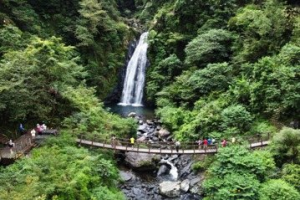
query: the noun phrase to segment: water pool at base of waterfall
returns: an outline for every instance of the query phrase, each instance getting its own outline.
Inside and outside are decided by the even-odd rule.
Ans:
[[[141,117],[141,118],[145,120],[148,119],[154,119],[155,117],[154,109],[143,106],[135,107],[137,106],[129,106],[131,105],[126,106],[115,104],[111,105],[106,105],[106,109],[110,112],[117,114],[118,114],[123,117],[128,117],[128,115],[132,112],[137,113],[135,114]]]

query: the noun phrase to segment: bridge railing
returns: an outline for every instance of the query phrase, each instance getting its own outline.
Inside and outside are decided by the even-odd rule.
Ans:
[[[142,149],[148,149],[150,153],[150,149],[155,149],[160,150],[160,151],[164,149],[171,150],[171,152],[176,151],[176,147],[175,142],[169,141],[157,141],[153,142],[145,141],[135,141],[134,144],[131,144],[130,139],[118,138],[112,139],[112,137],[90,136],[80,135],[78,139],[80,144],[83,140],[89,141],[92,146],[96,143],[100,143],[104,146],[106,145],[110,145],[112,149],[116,149],[118,147],[116,146],[121,146],[125,148],[125,150],[129,149],[130,148],[136,148],[137,150]],[[181,142],[179,149],[182,151],[187,150],[193,150],[195,151],[199,149],[203,149],[205,151],[211,149],[217,149],[218,147],[218,143],[210,145],[209,145],[205,148],[202,146],[199,147],[198,143],[196,141],[194,142]]]
[[[168,141],[157,141],[153,142],[145,141],[141,141],[137,140],[133,145],[130,143],[130,139],[118,138],[112,139],[112,137],[108,136],[87,136],[82,134],[79,138],[79,142],[80,144],[82,140],[86,140],[91,142],[91,146],[94,143],[99,143],[103,144],[103,148],[106,144],[111,146],[107,148],[117,149],[117,146],[121,146],[125,148],[125,150],[129,149],[130,148],[137,148],[134,150],[144,149],[148,149],[150,153],[150,149],[157,149],[161,151],[161,150],[166,149],[171,150],[171,152],[176,151],[176,146],[174,142]],[[180,150],[184,152],[184,150],[193,150],[194,152],[199,149],[206,151],[207,150],[214,149],[218,150],[218,147],[222,146],[221,145],[221,141],[205,147],[201,144],[200,147],[196,141],[194,142],[181,142],[180,149]],[[267,141],[271,138],[269,132],[268,134],[260,135],[258,134],[253,136],[245,137],[241,140],[242,139],[237,139],[235,143],[237,144],[242,143],[242,142],[247,140],[250,144],[250,148],[253,147],[251,144],[256,144],[255,148],[256,147],[260,146],[264,146],[266,145],[265,141]],[[232,145],[232,142],[229,140],[226,145]]]

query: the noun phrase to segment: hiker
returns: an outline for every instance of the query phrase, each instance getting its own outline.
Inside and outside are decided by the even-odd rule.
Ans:
[[[116,146],[116,138],[114,134],[111,139],[111,144],[112,148],[115,148]]]
[[[34,130],[33,128],[30,133],[31,133],[32,138],[35,138],[36,132],[35,128]]]
[[[212,144],[212,139],[210,137],[207,141],[209,146],[210,145]]]
[[[26,131],[22,123],[20,123],[19,126],[19,130],[20,134],[24,134]]]
[[[40,127],[41,127],[41,132],[45,131],[47,128],[47,127],[44,122]]]
[[[40,124],[37,124],[36,126],[36,130],[37,134],[41,134],[42,133],[42,129]]]
[[[231,141],[233,145],[236,141],[236,138],[234,137],[233,136]]]
[[[132,147],[132,149],[133,149],[135,141],[135,140],[132,136],[130,139],[130,143]]]
[[[208,140],[205,138],[203,141],[203,146],[206,151],[208,144]]]
[[[227,142],[224,138],[222,142],[222,147],[226,147],[227,143]]]
[[[202,149],[201,148],[202,143],[203,143],[201,139],[200,139],[197,141],[198,145],[198,149]]]
[[[176,141],[175,144],[176,151],[178,154],[180,146],[180,142],[178,141]]]
[[[12,142],[11,138],[8,143],[8,145],[10,149],[10,152],[12,155],[13,151],[13,147],[16,145],[14,144],[16,143]]]

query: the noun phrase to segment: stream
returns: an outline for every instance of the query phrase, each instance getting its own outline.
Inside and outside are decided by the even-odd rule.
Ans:
[[[194,159],[189,155],[161,155],[141,154],[126,152],[122,152],[116,155],[118,160],[118,166],[121,178],[123,181],[119,186],[128,200],[197,200],[201,199],[201,183],[204,175],[194,173],[191,168]],[[150,141],[154,142],[158,140],[158,134],[161,140],[172,140],[172,135],[168,130],[164,129],[161,122],[156,121],[153,109],[145,107],[124,106],[116,105],[108,105],[107,109],[116,114],[126,117],[134,113],[132,117],[136,119],[138,125],[136,138],[139,140]],[[142,166],[136,166],[137,160],[145,161],[142,159],[150,160],[151,165],[146,167]]]

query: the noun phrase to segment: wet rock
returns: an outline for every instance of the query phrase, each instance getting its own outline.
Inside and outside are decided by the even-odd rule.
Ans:
[[[126,182],[132,179],[133,175],[132,173],[124,171],[120,171],[120,174],[121,180],[126,181]]]
[[[149,125],[154,125],[154,122],[150,120],[146,120],[146,123]]]
[[[170,169],[170,168],[165,165],[161,165],[157,173],[157,177],[158,176],[164,175],[169,173]]]
[[[161,194],[168,197],[178,197],[180,194],[180,183],[179,181],[175,182],[167,181],[165,181],[159,184],[159,190],[160,194]]]
[[[180,185],[180,189],[185,192],[187,192],[189,190],[190,182],[187,178],[186,180],[182,181]]]
[[[193,186],[195,186],[197,184],[201,181],[201,177],[197,177],[195,178],[190,181],[190,185]]]
[[[128,117],[135,117],[136,115],[136,113],[134,112],[130,112],[128,115]]]
[[[142,124],[141,126],[140,124],[137,130],[142,133],[148,132],[148,128],[146,124]]]
[[[130,152],[126,152],[125,155],[125,162],[131,167],[137,170],[143,171],[147,170],[151,170],[156,169],[157,164],[156,163],[160,160],[160,156],[159,155],[143,153]]]
[[[142,136],[138,138],[137,141],[138,142],[145,142],[147,137],[146,136]]]
[[[186,195],[182,195],[181,200],[200,200],[201,198],[201,196],[196,194],[184,194]]]
[[[201,186],[197,184],[198,185],[193,186],[190,190],[191,193],[201,195],[203,194],[203,191]]]
[[[182,165],[185,166],[181,171],[180,176],[180,177],[184,178],[187,177],[191,172],[192,174],[192,169],[191,168],[192,162],[190,162],[186,165]]]

